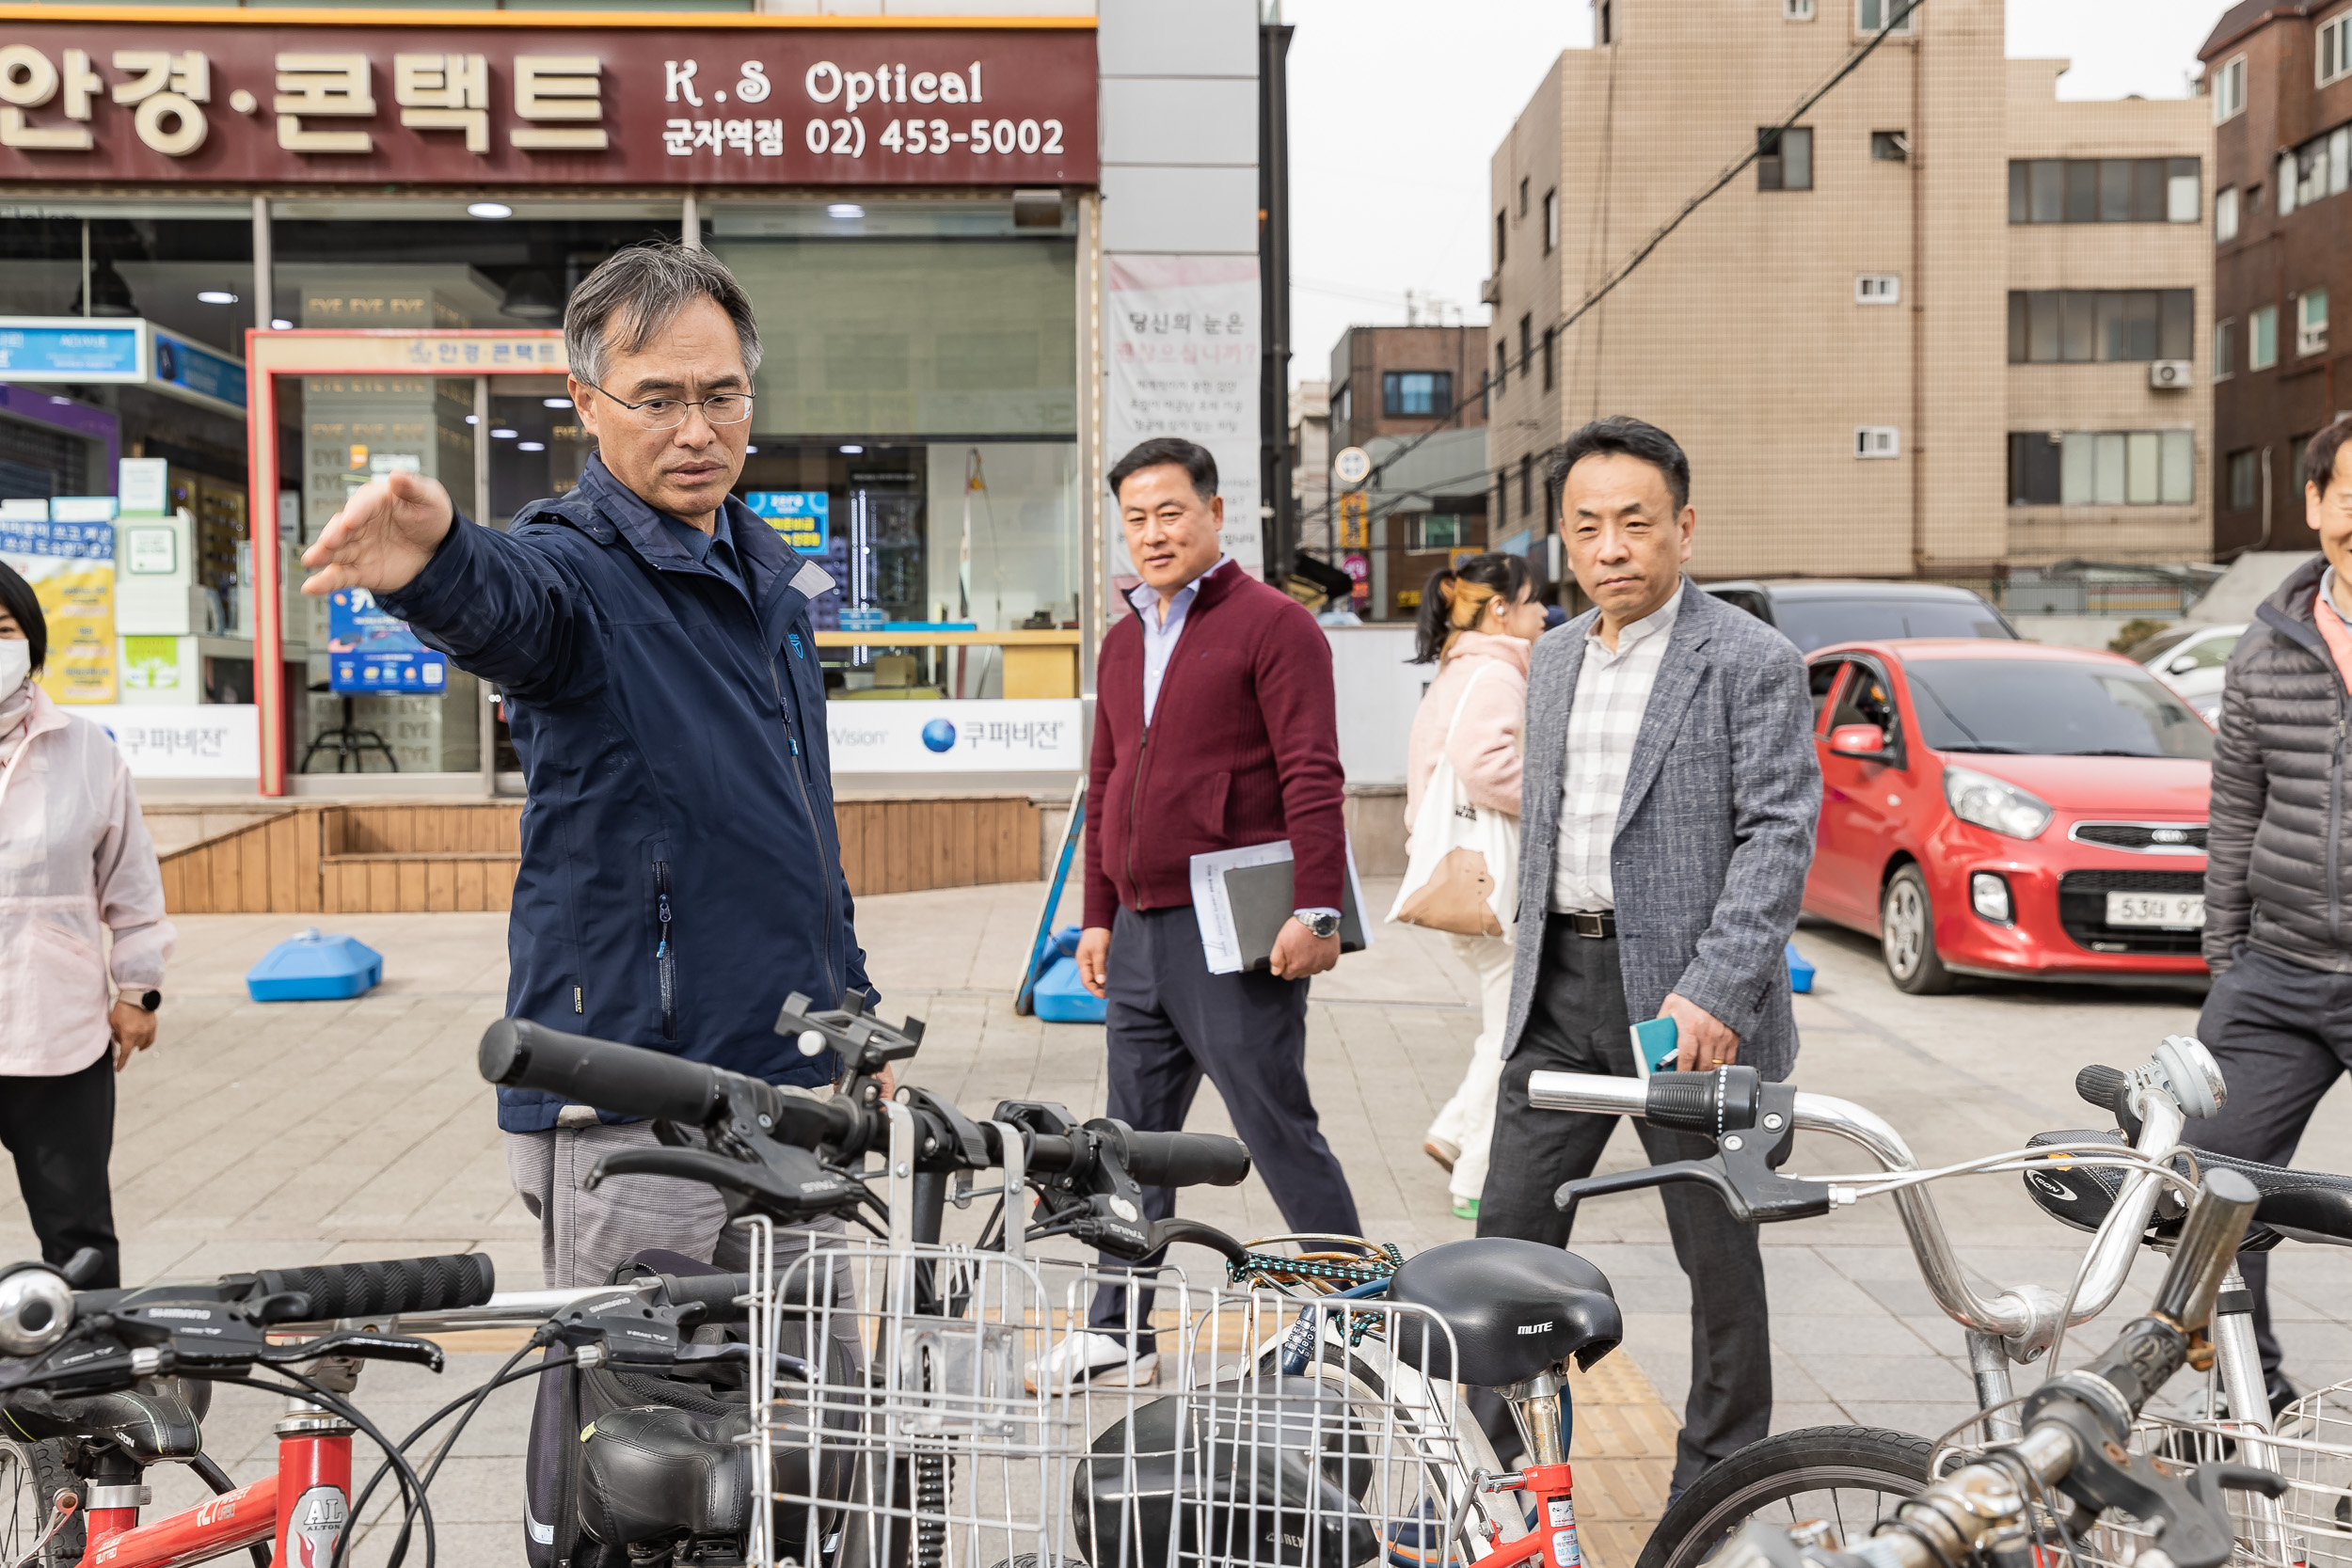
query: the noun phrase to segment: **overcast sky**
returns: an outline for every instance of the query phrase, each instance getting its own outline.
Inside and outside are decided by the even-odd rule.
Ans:
[[[1485,218],[1488,159],[1561,49],[1590,44],[1592,14],[1585,0],[1283,0],[1284,19],[1297,27],[1290,54],[1294,380],[1323,378],[1337,336],[1349,325],[1405,323],[1407,291],[1448,306],[1444,320],[1486,321],[1477,294],[1489,257]],[[2058,84],[2061,98],[2182,97],[2199,47],[2227,0],[2010,0],[2007,49],[2011,55],[2072,58],[2074,67]]]

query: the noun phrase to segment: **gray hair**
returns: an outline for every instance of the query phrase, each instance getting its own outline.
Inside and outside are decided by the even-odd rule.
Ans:
[[[564,314],[564,347],[571,373],[589,383],[603,380],[609,353],[636,354],[652,341],[697,297],[716,302],[735,325],[747,375],[755,375],[762,355],[749,297],[725,265],[707,251],[663,241],[625,248],[599,265],[571,294]]]

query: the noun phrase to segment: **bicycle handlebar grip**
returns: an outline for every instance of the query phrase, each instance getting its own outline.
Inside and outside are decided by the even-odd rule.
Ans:
[[[2189,1208],[2169,1269],[2151,1310],[2192,1333],[2208,1323],[2223,1280],[2259,1202],[2259,1193],[2250,1180],[2237,1171],[2217,1166],[2205,1170],[2200,1190]]]
[[[2079,1098],[2091,1106],[2122,1116],[2129,1112],[2129,1076],[2121,1069],[2101,1064],[2092,1064],[2080,1069],[2074,1081],[2075,1090]]]
[[[1233,1186],[1247,1179],[1252,1164],[1249,1149],[1239,1140],[1220,1135],[1177,1132],[1130,1132],[1122,1133],[1124,1161],[1131,1175],[1142,1185],[1174,1187],[1204,1185]]]
[[[1717,1128],[1720,1087],[1717,1075],[1710,1072],[1659,1072],[1649,1078],[1643,1118],[1660,1127],[1713,1134]]]
[[[495,1272],[491,1259],[480,1253],[256,1272],[261,1296],[296,1291],[310,1296],[312,1320],[371,1317],[477,1307],[489,1301],[495,1287]]]
[[[644,1048],[562,1033],[526,1020],[503,1018],[485,1029],[477,1056],[481,1075],[490,1083],[543,1090],[580,1103],[627,1116],[700,1125],[725,1101],[722,1077],[710,1067]]]
[[[665,1299],[674,1307],[700,1306],[703,1309],[702,1324],[743,1321],[747,1309],[735,1304],[739,1299],[752,1293],[753,1276],[743,1273],[683,1275],[664,1274],[659,1275]]]

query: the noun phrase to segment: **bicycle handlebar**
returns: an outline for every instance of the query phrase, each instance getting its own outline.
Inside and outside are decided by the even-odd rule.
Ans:
[[[1126,1168],[1141,1185],[1152,1186],[1239,1185],[1251,1170],[1251,1157],[1247,1146],[1237,1139],[1212,1134],[1179,1132],[1142,1132],[1124,1128],[1116,1134]]]
[[[771,1086],[710,1066],[635,1046],[559,1032],[530,1021],[511,1018],[496,1021],[484,1032],[477,1061],[483,1078],[494,1084],[542,1090],[580,1103],[625,1116],[700,1126],[725,1106],[732,1081],[755,1085],[765,1094],[774,1094]]]
[[[250,1278],[262,1296],[298,1291],[310,1299],[310,1319],[332,1320],[474,1307],[490,1301],[495,1290],[495,1269],[490,1258],[480,1253],[381,1261],[321,1265],[227,1276],[224,1286]]]

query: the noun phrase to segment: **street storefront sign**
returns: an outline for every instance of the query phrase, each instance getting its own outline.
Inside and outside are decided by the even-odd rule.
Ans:
[[[246,410],[246,378],[243,362],[143,319],[0,316],[0,378],[22,383],[138,384],[220,413],[242,418]]]
[[[1078,698],[913,701],[840,700],[827,703],[832,768],[836,773],[944,773],[994,771],[1074,771],[1084,766],[1082,705]]]
[[[1260,470],[1261,296],[1258,261],[1253,258],[1124,256],[1106,258],[1106,345],[1105,451],[1114,460],[1146,438],[1182,436],[1206,447],[1216,461],[1224,514],[1223,546],[1251,576],[1265,576]],[[1106,546],[1114,579],[1133,573],[1114,513]]]
[[[829,493],[824,491],[755,491],[743,498],[754,513],[770,523],[786,544],[803,556],[822,557],[829,548]]]
[[[184,21],[118,21],[102,8],[0,5],[0,182],[647,184],[1089,185],[1097,180],[1095,38],[1090,26],[809,28],[753,17],[698,25],[534,25],[501,10],[421,25],[278,24],[262,14],[204,8]]]
[[[259,708],[253,705],[208,704],[194,705],[101,705],[77,707],[73,711],[107,729],[135,778],[206,778],[251,780],[258,776],[260,750]]]

